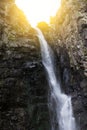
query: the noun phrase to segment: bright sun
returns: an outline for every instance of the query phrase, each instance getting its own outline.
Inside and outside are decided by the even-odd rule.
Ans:
[[[49,22],[50,16],[54,16],[56,12],[60,6],[60,1],[62,0],[16,0],[16,3],[20,9],[22,9],[27,17],[27,18],[33,27],[34,26],[39,22],[42,21]]]

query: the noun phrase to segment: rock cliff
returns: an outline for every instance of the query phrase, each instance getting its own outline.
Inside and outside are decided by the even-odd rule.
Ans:
[[[4,1],[0,1],[0,130],[45,130],[43,129],[48,130],[49,126],[49,114],[47,104],[47,94],[48,90],[46,78],[45,74],[41,60],[39,44],[36,34],[36,32],[30,25],[22,11],[16,6],[13,0],[2,0]]]
[[[55,23],[56,30],[57,36],[61,39],[64,44],[66,44],[66,48],[68,49],[68,53],[70,54],[71,64],[75,65],[75,67],[76,65],[78,70],[81,67],[85,68],[84,69],[84,75],[87,76],[87,70],[86,66],[87,62],[86,63],[87,59],[87,1],[85,0],[79,0],[81,1],[75,0],[71,0],[65,1],[67,0],[62,0],[62,2],[61,7],[56,16]]]
[[[49,86],[46,79],[46,75],[44,71],[44,68],[41,61],[41,57],[39,44],[38,39],[36,35],[36,31],[32,28],[24,14],[15,4],[15,0],[4,0],[0,2],[0,129],[3,130],[50,130],[50,125],[49,112],[47,104],[48,100],[47,98]],[[55,58],[57,70],[57,75],[61,78],[59,78],[61,85],[63,91],[68,94],[72,96],[72,100],[74,112],[77,122],[78,126],[80,126],[80,130],[87,130],[87,0],[62,0],[61,6],[56,15],[51,22],[50,26],[43,22],[43,25],[39,24],[38,27],[41,28],[48,42],[53,49],[55,54]]]
[[[80,129],[82,130],[87,129],[87,87],[87,0],[62,0],[60,9],[59,10],[57,13],[53,23],[55,23],[54,26],[55,36],[59,39],[58,43],[56,39],[56,42],[55,49],[57,53],[57,55],[60,55],[59,59],[61,74],[61,79],[63,84],[63,88],[68,94],[72,95],[73,106],[74,108],[74,112],[79,123]]]

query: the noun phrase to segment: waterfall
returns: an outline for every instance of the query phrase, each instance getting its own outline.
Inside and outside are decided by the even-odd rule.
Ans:
[[[51,114],[51,130],[76,130],[75,119],[73,115],[71,100],[71,97],[66,95],[63,93],[62,93],[59,82],[57,79],[54,69],[55,65],[54,67],[54,60],[53,53],[51,49],[47,43],[47,42],[44,37],[41,31],[37,28],[36,28],[38,36],[40,43],[41,48],[42,62],[47,73],[47,76],[50,88],[50,98],[48,103],[49,107],[49,109],[50,109],[52,113]],[[55,126],[55,121],[57,125],[58,124],[59,125]],[[56,117],[56,122],[55,119],[54,114]]]

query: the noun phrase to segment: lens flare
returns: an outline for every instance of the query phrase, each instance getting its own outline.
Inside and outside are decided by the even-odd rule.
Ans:
[[[16,5],[21,9],[22,9],[30,23],[31,23],[31,25],[35,26],[38,22],[43,21],[47,22],[48,24],[49,22],[50,16],[54,16],[55,15],[57,11],[60,6],[60,0],[16,0]]]

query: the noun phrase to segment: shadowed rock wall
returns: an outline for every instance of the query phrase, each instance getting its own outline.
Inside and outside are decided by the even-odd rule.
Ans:
[[[35,30],[31,27],[27,20],[22,11],[17,8],[13,0],[4,0],[0,2],[0,130],[48,130],[49,128],[49,114],[48,110],[47,101],[48,87],[45,74],[41,60],[40,49],[38,40],[36,34]]]
[[[60,9],[59,10],[54,19],[54,25],[55,35],[59,41],[56,40],[55,45],[56,43],[55,47],[54,47],[59,58],[60,67],[61,79],[63,90],[68,94],[72,96],[73,107],[76,118],[81,130],[87,130],[87,0],[62,0]]]
[[[48,88],[49,88],[46,78],[46,75],[44,71],[44,68],[41,61],[41,57],[39,43],[36,35],[36,31],[31,27],[24,15],[22,11],[17,8],[13,0],[4,0],[0,2],[0,129],[3,130],[50,130],[50,124],[49,113],[47,103]],[[72,97],[73,108],[77,123],[80,126],[81,130],[87,130],[87,0],[62,0],[62,5],[53,21],[52,26],[48,26],[47,24],[43,23],[46,28],[41,28],[48,42],[52,47],[54,51],[55,55],[55,62],[56,60],[55,66],[57,67],[56,71],[63,91]],[[43,26],[39,24],[40,27]]]

